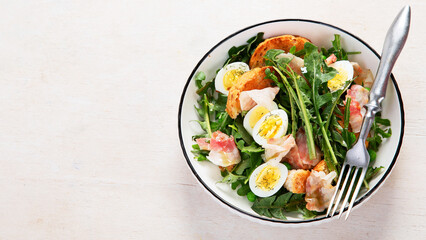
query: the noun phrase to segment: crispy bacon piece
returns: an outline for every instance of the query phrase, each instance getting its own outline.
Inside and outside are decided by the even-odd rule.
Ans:
[[[350,109],[350,115],[349,122],[354,133],[358,133],[360,131],[362,124],[363,118],[367,110],[363,109],[364,105],[368,103],[369,91],[367,90],[363,87],[359,85],[352,85],[352,87],[351,88],[347,90],[346,99],[351,98]],[[345,103],[346,105],[346,101],[345,99]]]
[[[295,140],[291,134],[288,135],[280,138],[274,138],[268,139],[267,144],[264,145],[265,151],[265,161],[275,161],[280,162],[289,152],[292,148],[296,146],[296,144]]]
[[[296,140],[296,146],[291,149],[284,159],[284,161],[288,162],[293,168],[298,169],[312,169],[321,159],[322,154],[319,148],[315,146],[316,154],[316,158],[311,160],[309,156],[309,153],[307,143],[307,138],[303,129],[299,129],[297,133]]]
[[[201,150],[210,150],[209,138],[199,138],[195,140],[196,142],[199,146]]]
[[[326,64],[329,65],[337,61],[337,57],[333,54],[331,54],[325,61]]]
[[[210,150],[210,154],[206,158],[216,165],[223,167],[227,167],[239,163],[241,159],[239,151],[235,143],[233,136],[229,136],[219,131],[215,131],[217,132],[212,133],[212,137],[210,139],[206,138],[202,138],[196,139],[197,144],[201,147],[199,148],[205,150]],[[207,142],[210,141],[210,143]]]
[[[324,172],[318,172],[313,170],[309,176],[306,181],[306,192],[305,201],[307,202],[306,207],[308,210],[313,211],[322,212],[328,206],[336,188],[330,184],[337,175],[334,171],[328,174]]]
[[[356,100],[360,105],[362,107],[366,104],[368,103],[369,91],[360,85],[353,84],[350,89],[347,90],[347,93],[346,98],[349,97],[353,98],[352,99],[352,100]]]
[[[231,152],[236,148],[237,148],[235,143],[234,140],[233,136],[229,136],[225,134],[220,131],[217,131],[212,133],[212,137],[210,140],[210,147],[212,151],[216,151],[221,152],[219,151],[227,152]]]
[[[352,65],[354,70],[354,82],[359,85],[361,85],[365,87],[371,88],[374,82],[374,77],[370,69],[362,69],[359,64],[355,62],[351,62]]]

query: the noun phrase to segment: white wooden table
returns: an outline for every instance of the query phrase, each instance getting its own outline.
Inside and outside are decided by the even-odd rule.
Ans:
[[[426,8],[424,1],[282,1],[155,1],[40,1],[1,1],[0,21],[0,239],[256,239],[323,239],[326,235],[330,239],[418,239],[426,235],[425,178],[426,123],[425,100],[426,81],[424,75]],[[268,20],[287,18],[302,18],[322,21],[346,29],[365,40],[380,53],[386,30],[400,9],[409,2],[412,7],[412,26],[409,39],[393,71],[403,96],[406,120],[404,143],[394,171],[381,189],[365,204],[354,212],[347,222],[341,221],[307,228],[289,229],[266,226],[254,223],[233,214],[213,200],[199,185],[187,166],[179,145],[177,134],[177,112],[181,91],[193,67],[212,46],[228,35],[244,27]]]

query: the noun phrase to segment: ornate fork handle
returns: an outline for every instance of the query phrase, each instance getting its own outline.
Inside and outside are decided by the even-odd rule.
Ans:
[[[367,113],[364,119],[360,134],[359,140],[365,141],[375,117],[376,113],[382,110],[381,104],[385,97],[389,77],[396,61],[407,39],[410,25],[411,12],[409,6],[405,6],[399,13],[393,22],[387,33],[383,47],[382,55],[374,83],[370,92],[369,101],[365,106],[367,109]]]

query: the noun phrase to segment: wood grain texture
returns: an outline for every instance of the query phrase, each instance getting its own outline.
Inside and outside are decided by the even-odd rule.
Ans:
[[[264,5],[261,1],[99,1],[17,1],[2,1],[0,12],[0,176],[0,239],[282,239],[322,239],[325,235],[330,239],[419,239],[426,231],[425,182],[426,110],[424,68],[426,8],[424,1],[366,1],[303,1],[303,12],[299,2],[273,0]],[[382,188],[366,203],[354,212],[347,222],[340,221],[302,229],[286,229],[256,224],[233,214],[213,200],[198,184],[186,164],[179,145],[177,134],[177,112],[181,91],[192,69],[207,50],[226,36],[246,26],[272,19],[299,18],[319,20],[347,29],[369,43],[380,53],[385,34],[393,19],[404,4],[412,4],[412,26],[407,43],[396,64],[394,72],[403,96],[406,115],[406,124],[404,142],[396,167]]]

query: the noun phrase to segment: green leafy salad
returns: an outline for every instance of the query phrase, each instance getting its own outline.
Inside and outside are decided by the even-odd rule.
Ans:
[[[303,45],[290,45],[303,38],[286,35],[268,39],[263,39],[263,33],[258,33],[243,45],[229,49],[228,58],[214,76],[208,76],[200,71],[195,76],[196,92],[199,96],[198,104],[194,107],[199,116],[198,123],[205,133],[193,136],[194,143],[192,152],[198,161],[209,161],[220,169],[222,177],[221,184],[227,184],[240,196],[245,196],[252,204],[252,209],[260,215],[285,220],[288,212],[297,212],[307,219],[324,213],[335,190],[335,183],[347,152],[356,141],[365,113],[364,105],[368,103],[368,97],[374,78],[369,69],[365,69],[355,62],[349,62],[348,56],[360,52],[346,52],[341,46],[341,37],[335,34],[331,49],[317,47],[305,38]],[[378,149],[384,138],[391,137],[390,121],[377,115],[366,143],[371,160],[364,182],[364,187],[368,189],[368,184],[380,171],[384,167],[373,167]]]

